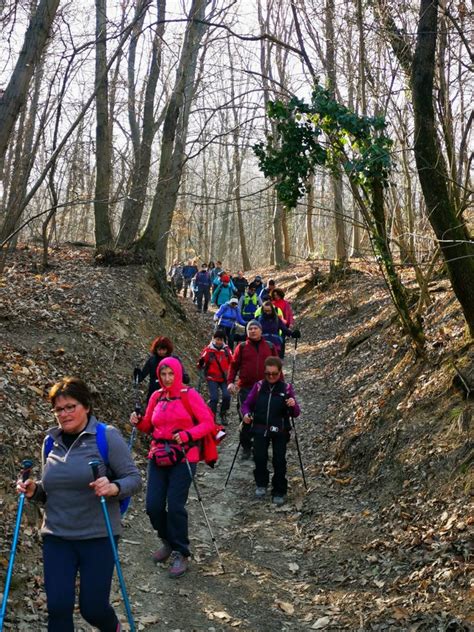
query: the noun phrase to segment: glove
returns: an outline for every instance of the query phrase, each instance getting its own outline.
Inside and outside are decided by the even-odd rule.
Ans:
[[[202,369],[204,367],[205,363],[205,362],[204,358],[200,358],[198,362],[198,367]]]
[[[291,333],[291,337],[295,339],[297,339],[301,338],[301,334],[300,330],[296,329]]]
[[[135,367],[133,373],[133,377],[135,382],[140,381],[141,375],[141,369],[137,367]]]
[[[183,373],[182,380],[183,384],[187,385],[188,384],[190,383],[190,378],[188,374],[187,373]]]

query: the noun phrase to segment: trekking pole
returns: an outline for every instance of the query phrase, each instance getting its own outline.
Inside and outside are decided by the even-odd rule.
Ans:
[[[138,389],[139,385],[138,375],[136,375],[134,379],[135,395],[135,405],[134,410],[138,417],[142,412],[142,408],[140,402]],[[129,443],[129,451],[133,450],[133,446],[136,439],[137,431],[136,427],[134,425],[130,434]]]
[[[232,472],[241,445],[240,438],[239,441],[230,468],[225,481],[224,488],[226,488]]]
[[[293,417],[289,417],[291,418],[292,427],[294,431],[295,441],[296,446],[303,480],[305,489],[308,490],[301,453],[298,438],[295,421]],[[293,384],[294,380],[295,367],[296,363],[297,347],[298,340],[296,337],[294,340],[294,350],[292,366],[291,377],[291,384]]]
[[[208,529],[218,557],[223,573],[225,573],[225,569],[218,547],[217,542],[214,535],[207,515],[205,509],[199,489],[194,475],[193,474],[190,463],[188,459],[185,451],[183,447],[181,447],[188,470],[190,476],[199,502],[200,503],[203,515],[207,524]]]
[[[117,546],[114,537],[111,524],[105,497],[100,495],[100,500],[103,512],[109,539],[111,545],[116,568],[124,603],[128,621],[130,628],[130,632],[136,632],[136,628],[131,609],[119,559]],[[96,460],[88,462],[90,467],[91,467],[94,479],[97,480],[99,473],[99,468],[100,462]]]
[[[304,467],[301,454],[295,422],[293,417],[290,417],[292,425],[294,431],[295,441],[298,456],[304,484],[305,489],[308,490],[308,487],[305,475]]]
[[[203,368],[199,370],[199,377],[197,386],[197,390],[200,395],[201,393],[201,389],[205,374],[204,368]]]
[[[7,603],[11,581],[17,546],[21,522],[25,498],[25,494],[23,491],[19,496],[16,520],[7,573],[6,577],[0,614],[0,632],[3,630],[4,620],[6,612]],[[21,464],[21,478],[24,483],[29,477],[33,464],[32,460],[24,460]]]

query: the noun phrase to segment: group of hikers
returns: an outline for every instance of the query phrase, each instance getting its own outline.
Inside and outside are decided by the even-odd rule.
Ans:
[[[293,419],[301,413],[292,384],[284,380],[283,369],[286,337],[299,338],[290,304],[285,298],[285,292],[270,281],[265,285],[259,275],[250,284],[240,272],[235,276],[227,275],[218,261],[213,281],[206,263],[191,275],[183,266],[184,296],[194,283],[193,292],[198,310],[207,311],[209,299],[217,308],[210,342],[202,349],[197,364],[201,376],[208,383],[208,403],[199,391],[189,387],[190,379],[169,338],[159,335],[151,344],[149,357],[142,368],[136,367],[133,373],[135,385],[149,377],[147,404],[144,412],[138,408],[129,416],[132,427],[150,436],[146,494],[146,513],[162,544],[151,556],[156,563],[168,562],[168,573],[171,578],[181,577],[187,571],[190,554],[186,504],[190,487],[194,480],[197,463],[207,459],[205,446],[215,451],[217,433],[228,425],[231,397],[235,396],[240,420],[238,449],[243,460],[254,459],[255,498],[264,499],[270,486],[272,504],[282,506],[287,495],[286,454]],[[72,632],[76,577],[80,574],[80,611],[85,620],[103,632],[118,632],[121,625],[110,602],[110,588],[115,563],[119,571],[115,546],[122,532],[121,503],[141,489],[141,477],[128,445],[118,430],[98,421],[93,413],[91,391],[80,378],[66,377],[53,386],[48,395],[57,425],[47,432],[42,453],[42,476],[38,481],[25,475],[17,483],[18,494],[42,504],[44,509],[42,525],[44,572],[49,632]],[[273,475],[271,479],[268,465],[270,444],[272,448]]]

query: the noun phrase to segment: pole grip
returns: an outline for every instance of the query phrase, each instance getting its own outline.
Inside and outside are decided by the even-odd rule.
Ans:
[[[29,478],[33,465],[33,461],[29,459],[27,459],[22,461],[21,466],[21,477],[23,482],[24,482]]]
[[[99,477],[99,468],[100,462],[96,460],[93,460],[88,463],[92,470],[94,481]]]

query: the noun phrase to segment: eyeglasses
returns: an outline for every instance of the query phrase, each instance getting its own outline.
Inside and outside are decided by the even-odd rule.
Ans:
[[[273,377],[278,376],[280,375],[280,371],[276,372],[265,372],[264,375],[266,376]]]
[[[63,407],[59,407],[53,408],[51,412],[57,417],[61,415],[65,412],[69,414],[74,412],[77,406],[77,404],[69,404]]]

